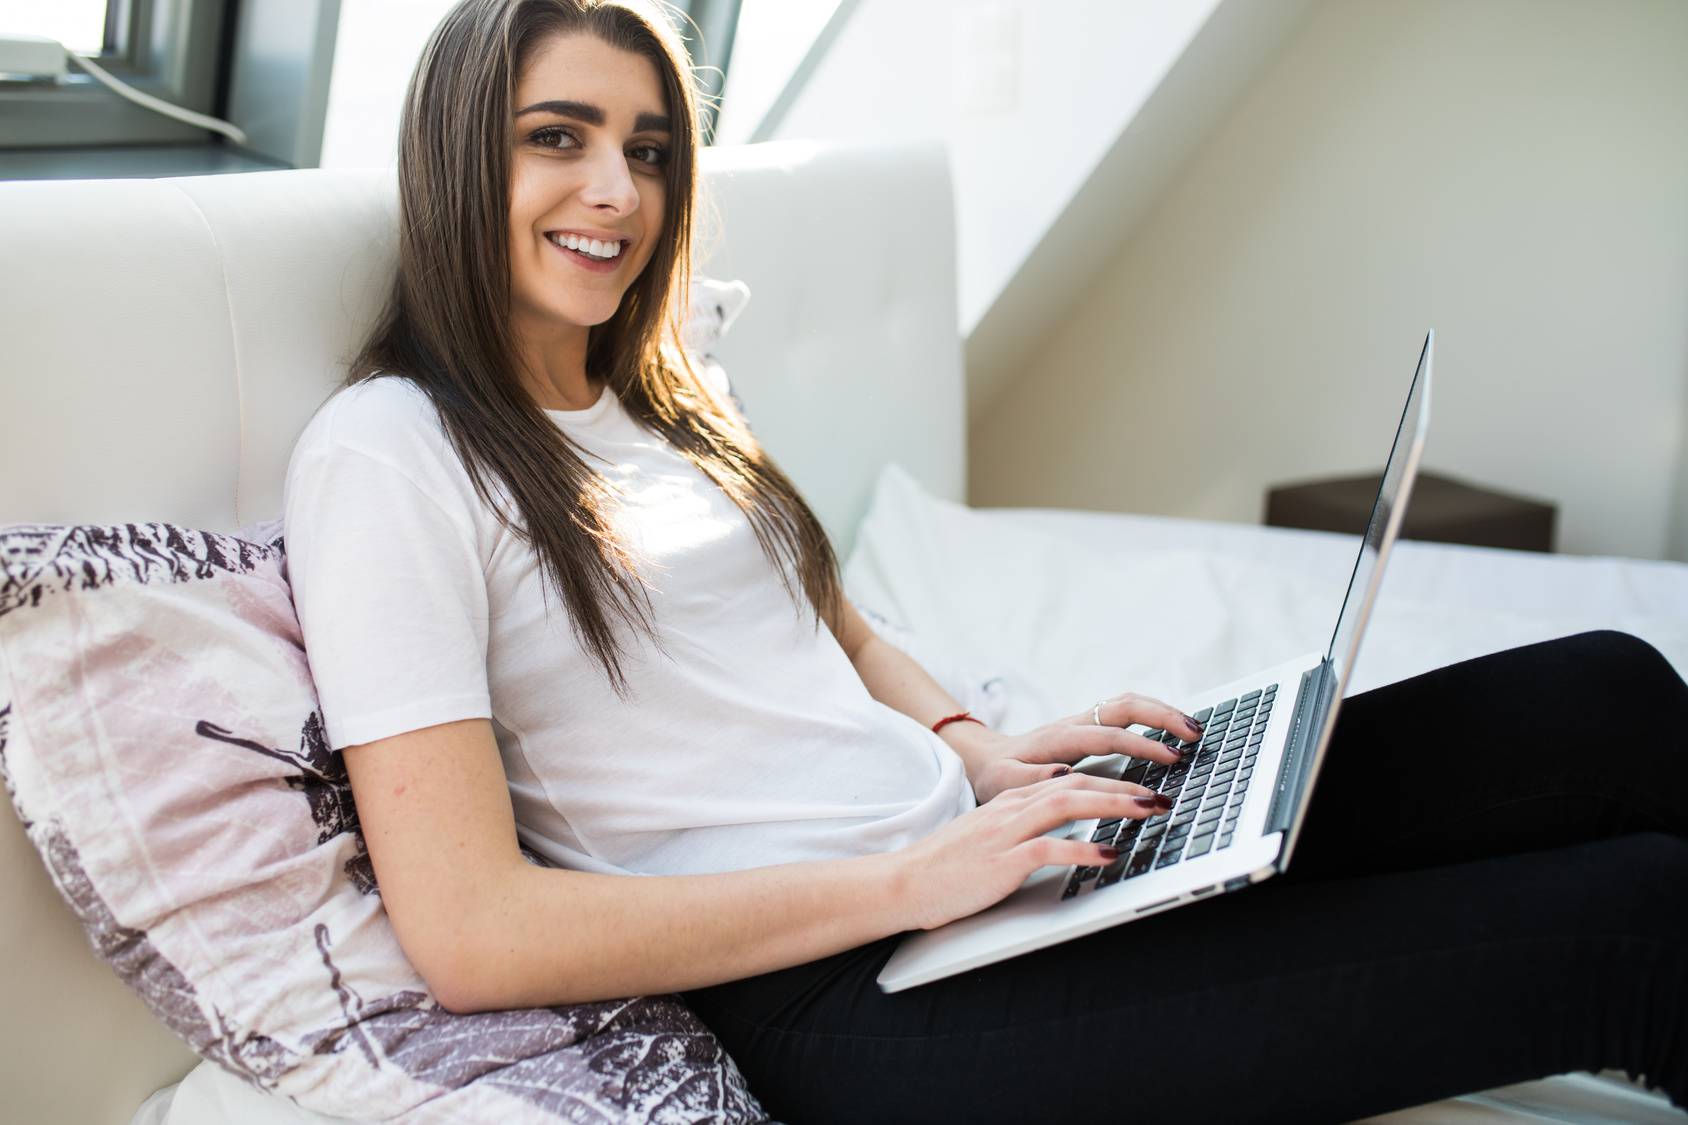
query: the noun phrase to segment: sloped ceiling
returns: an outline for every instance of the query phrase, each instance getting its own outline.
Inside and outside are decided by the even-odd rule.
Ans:
[[[966,337],[970,423],[989,411],[1004,387],[1015,380],[1050,329],[1123,244],[1180,167],[1306,17],[1315,0],[1222,0],[1192,37],[1145,102],[1131,115],[1088,177],[1083,179]]]

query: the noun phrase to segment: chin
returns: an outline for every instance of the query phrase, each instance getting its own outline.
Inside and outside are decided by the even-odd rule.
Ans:
[[[535,324],[546,323],[556,327],[569,326],[591,328],[604,323],[613,317],[620,306],[620,301],[607,305],[596,303],[560,303],[554,300],[543,302],[524,302]]]

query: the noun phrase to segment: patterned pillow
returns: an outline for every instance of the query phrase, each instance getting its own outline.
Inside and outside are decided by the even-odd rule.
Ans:
[[[26,830],[98,954],[192,1050],[257,1086],[323,1114],[401,1122],[551,1122],[766,1121],[737,1067],[703,1023],[673,995],[458,1015],[442,1009],[403,955],[382,906],[341,755],[328,749],[288,587],[279,520],[231,536],[160,525],[0,527],[0,772]]]

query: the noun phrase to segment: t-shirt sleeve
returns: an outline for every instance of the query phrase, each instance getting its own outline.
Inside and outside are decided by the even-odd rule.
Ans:
[[[334,750],[449,721],[491,716],[487,671],[488,607],[486,581],[471,517],[452,510],[451,498],[430,495],[399,468],[357,449],[333,443],[299,450],[289,467],[284,500],[284,530],[288,574],[330,745]]]

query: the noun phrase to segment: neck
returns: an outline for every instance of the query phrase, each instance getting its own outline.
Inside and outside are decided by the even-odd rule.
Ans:
[[[539,407],[543,409],[573,410],[586,409],[595,403],[602,390],[602,381],[591,379],[585,369],[589,328],[578,325],[565,325],[543,333],[525,331],[518,325],[516,355],[519,376]]]

